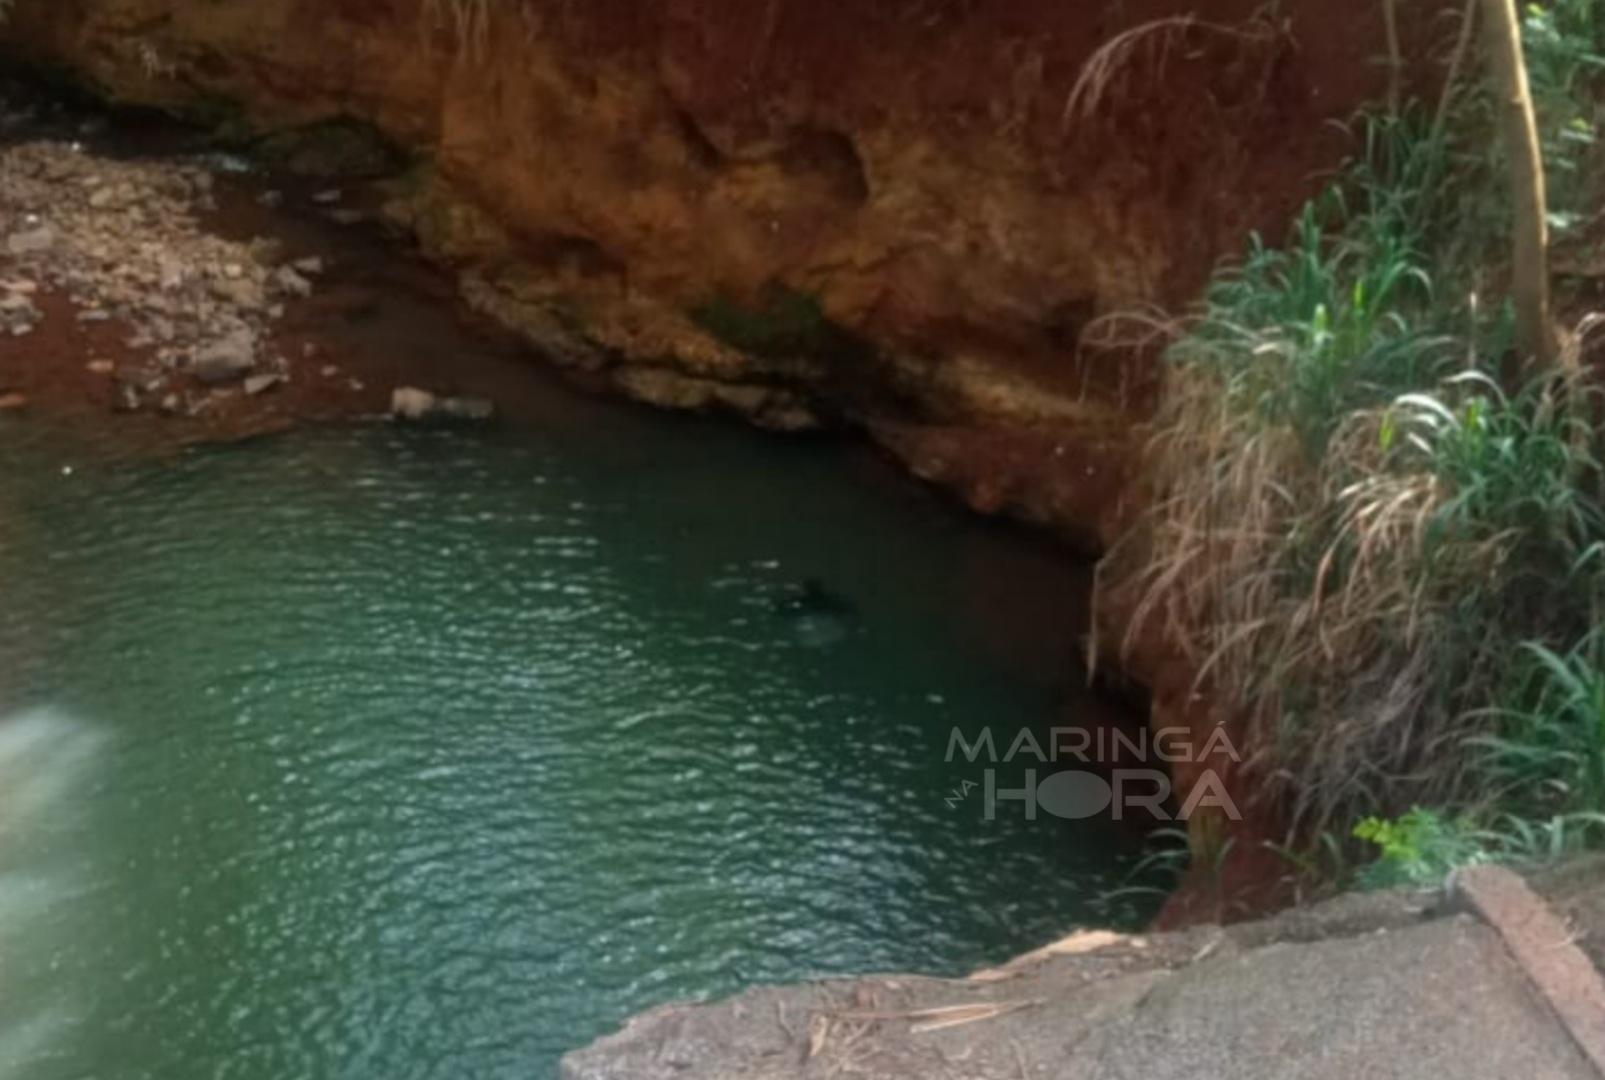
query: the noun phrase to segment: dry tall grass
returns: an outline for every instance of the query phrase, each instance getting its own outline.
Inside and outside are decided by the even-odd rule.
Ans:
[[[1514,682],[1513,660],[1531,640],[1565,652],[1589,627],[1600,579],[1571,569],[1591,544],[1605,541],[1595,430],[1555,403],[1582,399],[1584,387],[1544,384],[1507,396],[1495,380],[1510,324],[1471,294],[1489,247],[1471,228],[1484,222],[1496,164],[1479,164],[1446,142],[1439,118],[1405,110],[1364,119],[1363,152],[1332,191],[1306,209],[1284,247],[1256,243],[1243,263],[1220,273],[1200,309],[1183,321],[1128,320],[1121,332],[1173,330],[1149,460],[1152,503],[1145,517],[1100,570],[1100,591],[1131,612],[1123,649],[1160,639],[1196,673],[1198,686],[1242,724],[1254,774],[1308,835],[1376,813],[1401,814],[1413,804],[1466,806],[1478,799],[1478,741],[1497,726],[1488,712]]]
[[[1416,802],[1437,805],[1474,799],[1474,737],[1488,732],[1487,705],[1498,697],[1519,640],[1568,640],[1587,626],[1588,605],[1568,602],[1567,564],[1599,524],[1595,517],[1569,524],[1565,485],[1576,484],[1580,503],[1588,506],[1599,477],[1590,452],[1596,436],[1526,401],[1500,403],[1495,390],[1469,381],[1349,414],[1317,455],[1291,425],[1259,425],[1236,409],[1214,373],[1185,369],[1172,372],[1152,454],[1157,498],[1139,531],[1105,565],[1101,585],[1137,597],[1124,647],[1157,633],[1188,661],[1199,685],[1246,724],[1251,769],[1301,825],[1316,830],[1384,808],[1399,812]],[[1526,468],[1519,458],[1541,456],[1553,488],[1515,474],[1509,480],[1532,488],[1530,506],[1503,489],[1490,495],[1513,503],[1509,521],[1466,502],[1469,482],[1443,463],[1451,440],[1510,441],[1510,461],[1475,463],[1473,468]],[[1564,564],[1534,567],[1534,558],[1551,558]],[[1502,426],[1468,434],[1469,424]],[[1541,590],[1534,571],[1550,576]],[[1497,422],[1478,418],[1502,409]]]
[[[1173,53],[1197,34],[1216,36],[1251,44],[1260,44],[1275,40],[1278,34],[1275,24],[1262,17],[1239,26],[1210,22],[1191,15],[1155,19],[1133,27],[1111,38],[1086,61],[1066,100],[1061,119],[1066,127],[1076,120],[1087,120],[1141,68],[1155,81],[1162,78]]]

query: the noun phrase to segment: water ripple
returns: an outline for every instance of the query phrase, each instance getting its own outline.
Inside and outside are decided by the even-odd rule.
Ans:
[[[0,576],[0,840],[0,986],[17,1008],[0,1023],[0,1072],[15,1079],[549,1076],[558,1055],[664,999],[723,994],[752,983],[863,969],[957,972],[1038,944],[1081,919],[1136,919],[1142,912],[1093,905],[1130,859],[1133,842],[1106,824],[989,822],[943,801],[961,775],[941,759],[949,724],[1047,722],[1066,672],[1033,679],[976,649],[969,628],[931,615],[961,609],[968,580],[1019,557],[1015,541],[925,503],[849,482],[832,454],[610,413],[605,437],[514,431],[479,438],[373,428],[312,433],[154,464],[96,463],[82,449],[0,440]],[[821,576],[855,606],[828,634],[779,613],[797,581]],[[65,456],[82,463],[68,485],[53,465]]]

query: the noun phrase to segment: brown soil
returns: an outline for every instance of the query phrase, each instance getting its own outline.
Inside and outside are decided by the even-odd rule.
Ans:
[[[1088,431],[1084,426],[1070,423],[1011,428],[947,425],[919,425],[887,421],[868,424],[875,441],[904,463],[918,477],[958,495],[968,507],[982,514],[1006,516],[1051,529],[1086,554],[1101,552],[1117,536],[1127,510],[1125,499],[1130,490],[1132,458],[1123,452],[1130,444],[1128,433]]]
[[[303,419],[343,416],[378,411],[373,393],[357,393],[346,378],[326,379],[297,378],[257,396],[247,396],[241,388],[213,389],[183,378],[173,381],[174,392],[192,399],[205,397],[207,404],[196,416],[168,415],[155,408],[135,413],[118,413],[115,373],[95,371],[90,365],[96,361],[110,361],[115,371],[138,371],[149,365],[148,355],[125,344],[131,329],[115,320],[83,322],[76,319],[76,309],[59,293],[45,292],[37,302],[46,319],[34,332],[22,338],[0,338],[0,386],[27,399],[25,408],[47,414],[53,419],[92,426],[113,422],[124,428],[131,443],[154,446],[240,439],[284,429]]]

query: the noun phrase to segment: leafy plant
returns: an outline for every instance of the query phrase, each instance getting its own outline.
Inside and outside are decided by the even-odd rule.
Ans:
[[[1371,816],[1354,826],[1353,836],[1379,848],[1379,857],[1359,874],[1359,885],[1367,889],[1438,885],[1452,869],[1488,861],[1490,857],[1484,838],[1467,819],[1446,817],[1437,812],[1416,807],[1393,821]]]
[[[1599,136],[1600,115],[1595,90],[1605,67],[1605,5],[1596,0],[1562,0],[1550,4],[1528,3],[1523,10],[1523,35],[1530,83],[1539,117],[1545,167],[1556,211],[1552,213],[1551,225],[1564,231],[1578,221],[1578,211],[1593,194],[1587,168]]]

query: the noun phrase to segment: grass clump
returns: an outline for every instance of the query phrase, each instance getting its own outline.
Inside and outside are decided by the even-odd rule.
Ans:
[[[1358,834],[1384,851],[1375,876],[1431,876],[1450,862],[1525,856],[1591,842],[1605,805],[1605,657],[1597,646],[1605,591],[1605,515],[1599,399],[1586,380],[1518,376],[1507,361],[1513,329],[1499,265],[1508,214],[1489,95],[1462,89],[1449,108],[1363,116],[1357,158],[1296,220],[1284,245],[1254,239],[1243,261],[1218,273],[1198,311],[1175,327],[1152,451],[1155,498],[1143,522],[1107,562],[1102,585],[1131,599],[1129,644],[1157,633],[1192,663],[1202,687],[1247,729],[1252,774],[1306,837]],[[1593,192],[1597,73],[1605,69],[1605,3],[1559,0],[1527,8],[1526,34],[1549,171],[1566,174],[1553,195],[1558,225],[1584,220]]]
[[[1565,655],[1533,642],[1525,646],[1516,671],[1517,681],[1505,704],[1494,712],[1495,732],[1477,739],[1485,774],[1492,781],[1498,802],[1514,807],[1522,817],[1535,820],[1563,819],[1605,812],[1605,633],[1597,629]]]

